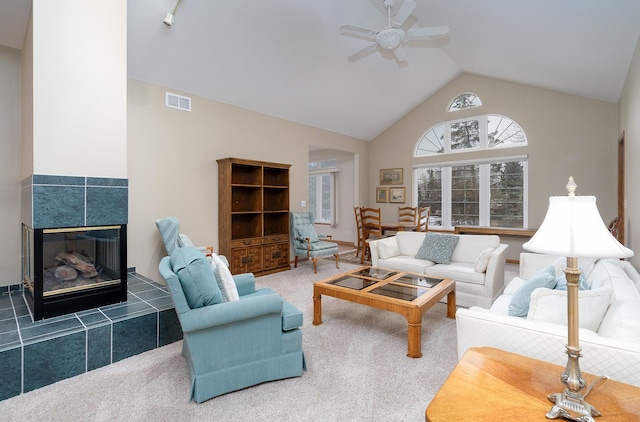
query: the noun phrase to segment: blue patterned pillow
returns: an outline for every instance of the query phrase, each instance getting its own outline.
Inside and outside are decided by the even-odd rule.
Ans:
[[[314,226],[311,224],[304,224],[296,227],[297,235],[301,239],[310,238],[310,242],[313,243],[320,241]]]
[[[440,234],[428,232],[415,257],[415,258],[428,260],[440,264],[450,264],[452,255],[459,239],[457,235]]]

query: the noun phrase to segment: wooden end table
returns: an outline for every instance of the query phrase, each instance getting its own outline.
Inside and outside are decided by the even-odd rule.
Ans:
[[[455,281],[449,278],[431,277],[425,275],[365,266],[361,268],[354,270],[314,283],[314,314],[313,325],[322,325],[322,307],[321,303],[322,295],[329,296],[401,314],[408,320],[408,351],[407,356],[414,358],[421,358],[421,322],[423,314],[442,298],[447,295],[447,318],[455,318]]]
[[[460,421],[493,422],[498,420],[513,421],[550,421],[544,416],[551,408],[553,403],[547,399],[547,395],[564,391],[564,386],[559,379],[564,367],[493,348],[471,348],[465,354],[447,380],[426,409],[426,421],[435,422],[453,422]],[[640,421],[640,388],[611,380],[606,380],[594,388],[588,396],[587,401],[601,412],[602,416],[594,419],[599,422],[620,421],[618,422]],[[582,373],[590,386],[598,377]]]

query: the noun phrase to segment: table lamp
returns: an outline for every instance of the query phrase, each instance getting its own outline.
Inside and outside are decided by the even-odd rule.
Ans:
[[[568,341],[566,348],[568,359],[567,366],[560,379],[566,387],[564,392],[548,395],[549,400],[556,403],[546,415],[548,419],[565,418],[571,420],[584,422],[593,421],[593,416],[600,416],[600,412],[584,400],[591,390],[604,376],[587,388],[586,381],[582,376],[579,366],[581,351],[579,344],[578,287],[581,272],[578,266],[578,257],[605,258],[625,258],[633,256],[633,251],[623,246],[611,235],[599,214],[594,196],[575,196],[576,185],[571,176],[567,185],[568,196],[553,196],[549,198],[549,206],[545,218],[540,227],[529,241],[523,244],[523,248],[533,252],[567,257],[566,274],[567,285]]]

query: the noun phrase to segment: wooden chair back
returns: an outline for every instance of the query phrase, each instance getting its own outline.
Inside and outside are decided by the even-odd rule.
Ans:
[[[418,209],[413,207],[398,207],[398,221],[405,222],[416,223],[417,221],[417,215]]]
[[[358,257],[362,247],[362,243],[364,238],[363,228],[361,220],[361,215],[360,210],[361,208],[356,206],[354,209],[354,213],[356,225],[357,242],[356,249],[356,257]]]
[[[418,207],[417,224],[416,231],[421,232],[428,232],[428,225],[430,214],[430,207]]]
[[[360,209],[361,215],[361,221],[363,228],[363,238],[365,241],[372,236],[379,238],[383,237],[381,221],[381,215],[380,208],[370,208],[364,207]]]

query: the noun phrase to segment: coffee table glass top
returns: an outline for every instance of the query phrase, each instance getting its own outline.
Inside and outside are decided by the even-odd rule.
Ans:
[[[330,284],[344,287],[356,290],[361,290],[374,284],[378,282],[375,280],[366,279],[347,275],[328,282]]]
[[[371,290],[370,293],[376,294],[384,296],[391,297],[407,301],[411,301],[415,299],[429,290],[427,288],[404,286],[388,283],[382,285]]]
[[[438,278],[426,276],[415,274],[404,274],[404,275],[392,281],[396,282],[422,287],[430,288],[443,281],[443,278]]]
[[[368,267],[349,272],[335,279],[327,281],[327,283],[355,290],[362,290],[374,285],[379,284],[371,289],[368,293],[395,298],[407,301],[411,301],[423,294],[443,280],[442,278],[436,278],[418,274],[406,273],[399,271],[380,268]]]

